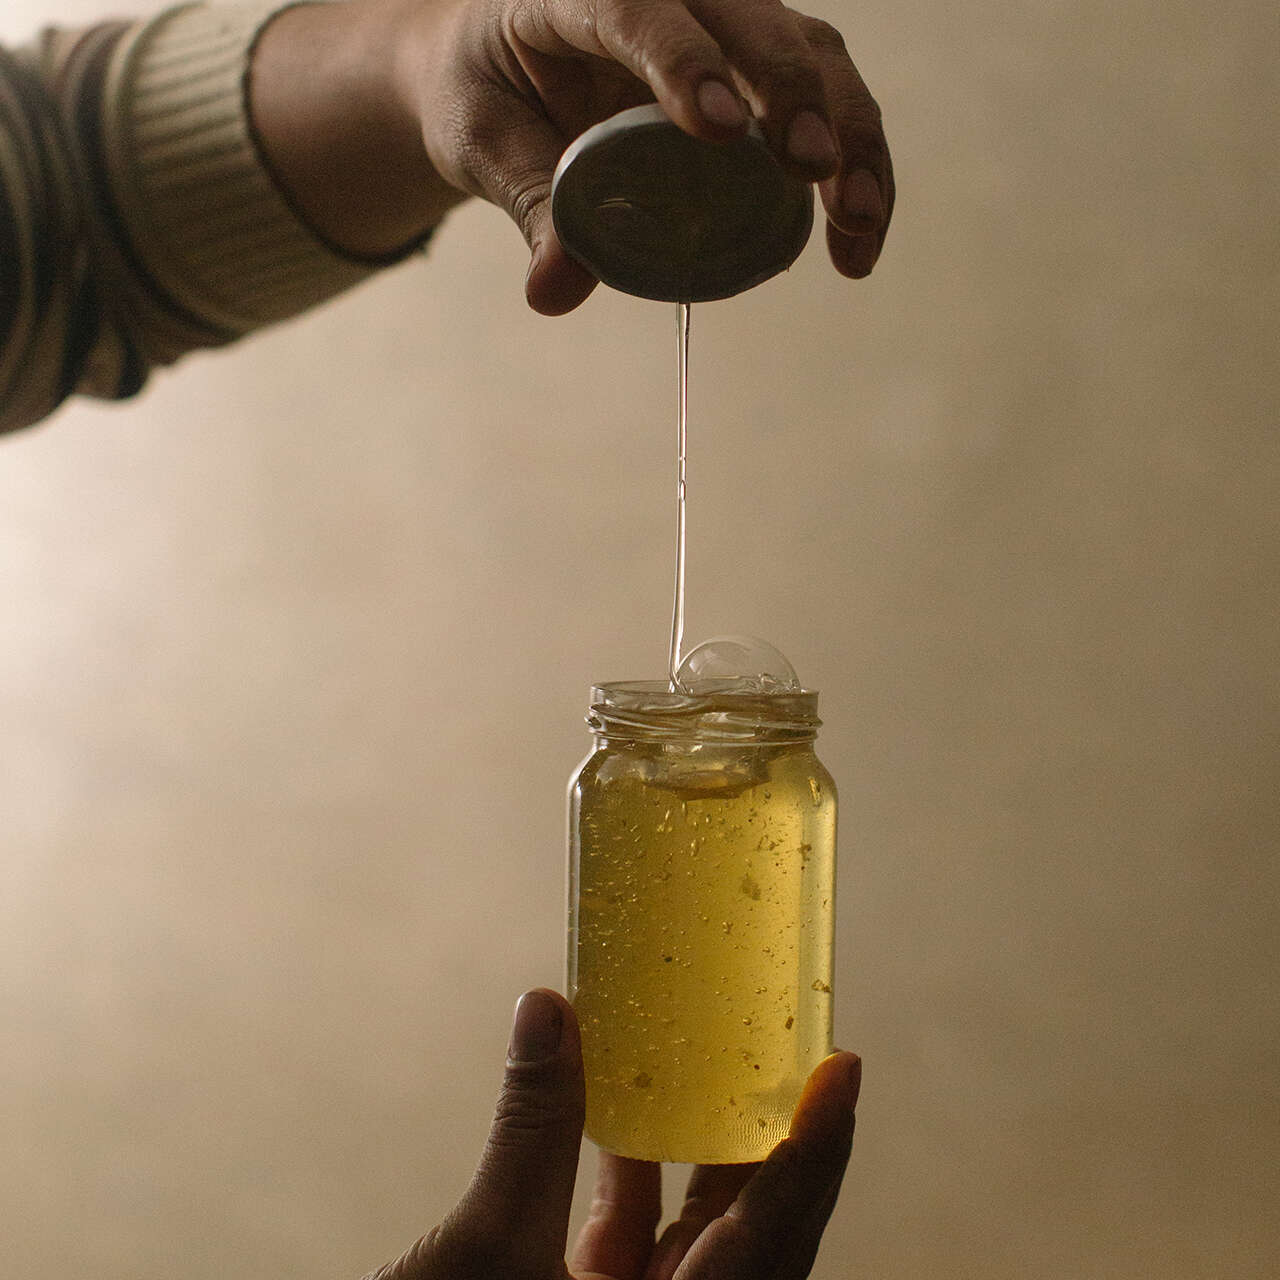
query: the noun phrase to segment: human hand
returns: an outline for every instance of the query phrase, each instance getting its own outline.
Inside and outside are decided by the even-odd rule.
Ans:
[[[787,1138],[759,1165],[699,1166],[691,1176],[681,1216],[655,1240],[660,1214],[660,1166],[602,1153],[592,1207],[573,1254],[572,1275],[577,1280],[799,1280],[808,1274],[836,1199],[849,1154],[861,1065],[854,1054],[838,1053],[822,1062],[809,1079]],[[581,1044],[573,1011],[561,995],[541,990],[524,995],[517,1008],[506,1072],[493,1127],[473,1181],[460,1203],[444,1221],[401,1256],[365,1280],[571,1280],[564,1258],[584,1113]]]
[[[781,162],[820,187],[832,263],[844,276],[868,275],[882,248],[895,198],[892,167],[877,107],[833,26],[769,0],[360,0],[342,5],[307,5],[290,10],[269,25],[254,61],[254,119],[270,160],[298,202],[330,237],[359,251],[382,252],[430,225],[464,194],[485,197],[511,214],[532,250],[525,292],[533,309],[560,315],[582,303],[597,281],[565,253],[553,230],[548,199],[554,167],[565,148],[581,131],[625,107],[656,99],[680,128],[706,139],[726,141],[744,133],[749,108]]]

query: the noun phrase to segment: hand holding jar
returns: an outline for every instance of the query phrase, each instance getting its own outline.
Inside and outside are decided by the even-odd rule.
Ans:
[[[789,1135],[762,1164],[706,1165],[694,1169],[680,1215],[658,1237],[656,1229],[662,1216],[660,1166],[602,1152],[591,1211],[574,1248],[571,1269],[566,1271],[565,1248],[583,1121],[583,1077],[580,1039],[572,1008],[555,992],[527,992],[517,1007],[505,1078],[490,1138],[473,1181],[457,1207],[436,1229],[367,1280],[564,1280],[686,1280],[801,1280],[812,1266],[849,1157],[862,1064],[853,1053],[836,1053],[825,1059],[811,1075],[793,1119]]]

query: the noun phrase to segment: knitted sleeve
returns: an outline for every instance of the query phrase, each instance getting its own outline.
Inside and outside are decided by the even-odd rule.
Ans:
[[[351,259],[325,244],[296,216],[259,159],[245,105],[245,75],[255,36],[282,0],[268,4],[183,6],[142,24],[106,23],[81,31],[47,31],[32,48],[0,53],[0,431],[27,425],[47,415],[73,392],[116,399],[136,393],[151,370],[195,348],[217,346],[318,303],[363,279],[382,264]]]

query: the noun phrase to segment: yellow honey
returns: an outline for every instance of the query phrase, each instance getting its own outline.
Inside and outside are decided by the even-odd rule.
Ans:
[[[657,684],[638,682],[594,689],[592,719],[597,745],[571,783],[569,987],[581,1027],[587,1083],[587,1133],[598,1145],[631,1158],[692,1163],[758,1161],[785,1135],[806,1077],[831,1048],[836,795],[832,779],[814,753],[815,693],[686,695]]]

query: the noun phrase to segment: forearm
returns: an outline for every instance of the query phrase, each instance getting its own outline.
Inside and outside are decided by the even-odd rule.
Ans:
[[[414,121],[390,96],[389,49],[370,19],[382,6],[373,4],[309,5],[271,15],[270,4],[192,6],[168,12],[146,23],[105,25],[82,33],[51,31],[21,55],[0,58],[0,432],[44,418],[72,392],[115,399],[138,391],[150,370],[197,348],[215,346],[305,310],[359,282],[418,243],[460,196],[435,178]]]

